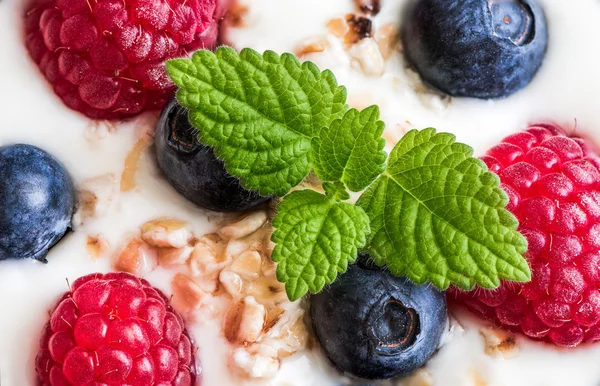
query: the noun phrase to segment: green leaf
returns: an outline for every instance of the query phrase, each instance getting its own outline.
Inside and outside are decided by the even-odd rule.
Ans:
[[[297,300],[308,292],[317,293],[327,284],[332,283],[339,273],[345,272],[348,264],[356,259],[358,249],[365,245],[367,236],[370,231],[369,219],[362,209],[349,203],[342,202],[311,190],[302,190],[292,192],[284,198],[277,208],[278,213],[273,220],[274,232],[271,240],[276,243],[271,259],[277,263],[277,279],[285,284],[287,294],[290,300]],[[332,183],[331,188],[336,189]]]
[[[384,123],[379,120],[379,110],[377,106],[371,106],[360,112],[355,109],[349,110],[342,119],[335,120],[331,125],[321,128],[319,135],[313,139],[313,160],[315,172],[322,181],[341,181],[352,191],[360,191],[370,185],[385,169],[385,161],[387,156],[383,149],[386,141],[381,137],[385,127]]]
[[[441,289],[446,289],[451,282],[463,289],[471,289],[476,283],[485,288],[496,288],[502,279],[524,282],[530,280],[530,269],[522,255],[527,249],[526,239],[516,231],[519,221],[504,208],[508,200],[506,195],[499,187],[499,178],[488,170],[483,162],[472,157],[472,149],[464,144],[456,143],[453,135],[446,133],[436,134],[435,128],[421,131],[410,131],[397,143],[390,156],[386,172],[362,195],[357,204],[365,209],[370,218],[372,231],[367,248],[378,265],[386,265],[391,272],[397,275],[406,275],[416,283],[430,282]]]
[[[323,188],[327,197],[333,200],[337,201],[341,201],[348,200],[350,196],[345,187],[341,182],[330,183],[330,182],[323,183]]]
[[[204,144],[214,147],[216,155],[223,160],[229,173],[240,178],[246,188],[260,191],[264,195],[283,195],[303,180],[312,168],[309,156],[312,139],[322,127],[329,126],[333,120],[341,118],[347,109],[345,88],[337,85],[334,75],[329,71],[321,71],[311,62],[300,63],[293,54],[280,55],[268,50],[262,55],[250,49],[245,49],[239,54],[229,47],[220,47],[215,53],[205,50],[196,51],[191,59],[176,59],[166,62],[167,73],[179,88],[177,99],[182,105],[190,110],[190,120],[200,131],[200,139]]]

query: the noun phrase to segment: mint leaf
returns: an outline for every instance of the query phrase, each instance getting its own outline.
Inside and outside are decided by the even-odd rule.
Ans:
[[[245,49],[239,54],[231,48],[221,46],[215,53],[205,50],[196,51],[191,59],[176,59],[168,61],[166,66],[168,74],[178,87],[177,98],[182,105],[190,110],[190,120],[200,131],[200,139],[204,144],[214,147],[216,155],[223,160],[229,173],[240,178],[246,188],[260,191],[264,195],[283,195],[303,180],[312,168],[309,156],[312,139],[322,127],[329,126],[333,120],[341,118],[347,109],[345,88],[337,85],[334,75],[329,71],[322,72],[311,62],[300,63],[293,54],[280,55],[268,50],[262,55],[251,49]]]
[[[360,191],[370,185],[376,177],[384,171],[385,167],[386,154],[383,150],[386,141],[381,137],[385,127],[384,123],[379,120],[379,110],[377,106],[371,106],[360,112],[355,109],[349,110],[343,117],[332,122],[330,126],[324,126],[313,140],[313,160],[315,172],[322,181],[341,181],[352,191]]]
[[[362,195],[357,204],[364,208],[370,219],[372,232],[367,247],[377,265],[386,265],[391,272],[397,275],[406,275],[416,283],[431,282],[440,289],[446,289],[451,282],[463,289],[471,289],[476,283],[485,288],[496,288],[502,279],[524,282],[530,280],[530,269],[522,255],[527,249],[526,239],[516,231],[518,224],[517,219],[504,208],[507,203],[507,196],[499,187],[499,178],[488,170],[483,162],[472,157],[472,149],[464,144],[456,143],[453,135],[446,133],[436,134],[435,128],[421,131],[410,131],[397,143],[390,156],[386,172]]]
[[[349,203],[341,202],[336,199],[338,188],[333,183],[326,188],[335,193],[333,199],[312,190],[295,191],[286,196],[277,207],[278,214],[273,219],[274,232],[271,240],[276,243],[271,258],[277,263],[277,279],[285,284],[287,294],[290,300],[297,300],[308,292],[317,293],[326,285],[333,282],[338,274],[346,271],[348,263],[356,259],[358,249],[364,247],[369,230],[369,219],[362,209]]]

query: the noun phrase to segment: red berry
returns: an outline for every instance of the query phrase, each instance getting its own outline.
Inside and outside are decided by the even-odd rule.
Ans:
[[[130,117],[146,110],[160,109],[173,91],[173,85],[167,77],[164,67],[165,60],[175,57],[186,56],[198,48],[212,48],[216,45],[219,23],[224,11],[224,0],[113,0],[32,0],[25,12],[25,37],[28,51],[58,95],[67,106],[95,119],[120,119]]]
[[[40,349],[35,362],[36,370],[41,383],[49,386],[124,384],[135,386],[145,386],[155,384],[192,386],[196,379],[196,369],[193,346],[181,318],[165,300],[166,296],[145,281],[127,273],[91,274],[76,280],[72,286],[72,291],[65,294],[52,313],[50,320],[44,327],[40,341]],[[581,318],[590,321],[594,316],[584,307],[580,312]],[[599,297],[593,293],[588,304],[594,304]]]
[[[507,207],[520,221],[519,231],[527,238],[529,245],[526,257],[532,270],[532,280],[528,283],[504,283],[496,290],[465,292],[451,290],[450,298],[463,304],[474,313],[510,330],[519,331],[533,339],[544,340],[560,346],[574,347],[583,342],[600,341],[600,158],[585,140],[567,137],[562,130],[552,125],[537,125],[524,131],[505,138],[502,143],[490,149],[482,159],[492,171],[498,174],[509,199]]]

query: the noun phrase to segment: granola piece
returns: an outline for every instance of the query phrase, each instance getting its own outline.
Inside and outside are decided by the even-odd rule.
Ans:
[[[138,275],[153,270],[157,264],[157,260],[156,253],[142,241],[136,238],[129,241],[125,247],[119,254],[113,267],[118,271],[126,272]]]
[[[299,48],[295,50],[295,54],[298,58],[308,54],[323,52],[329,47],[328,41],[323,37],[314,37],[307,40],[300,44]]]
[[[358,65],[364,74],[370,76],[380,76],[383,74],[385,66],[385,62],[376,41],[372,38],[365,38],[350,48],[349,54]]]
[[[176,309],[181,312],[187,312],[199,308],[203,301],[207,295],[198,284],[196,284],[191,278],[181,273],[179,273],[174,276],[172,283],[173,297],[173,303]]]
[[[82,225],[90,219],[100,217],[107,213],[117,192],[117,181],[115,175],[110,173],[87,179],[77,186],[78,210],[74,217],[74,223]]]
[[[216,254],[213,248],[205,243],[200,242],[195,245],[190,257],[188,261],[188,265],[191,272],[194,277],[199,277],[211,271],[216,267],[218,263]]]
[[[86,248],[91,257],[96,260],[103,254],[104,254],[109,250],[110,246],[109,242],[105,238],[102,234],[99,234],[94,236],[88,236],[86,242]]]
[[[154,247],[165,248],[173,247],[176,248],[181,248],[187,245],[192,238],[192,234],[188,227],[187,223],[179,220],[167,218],[163,218],[151,221],[150,221],[143,225],[141,229],[142,233],[141,237],[145,242]]]
[[[395,25],[390,23],[383,26],[376,32],[375,39],[377,43],[382,56],[385,60],[389,59],[393,54],[398,43],[398,31]]]
[[[262,274],[267,277],[276,277],[276,272],[277,264],[271,260],[269,256],[264,259],[264,261],[262,267]]]
[[[268,262],[272,260],[270,258],[274,249],[276,244],[271,240],[272,232],[265,232],[262,243],[262,251],[267,258]]]
[[[300,309],[286,311],[280,315],[274,325],[268,331],[265,327],[265,335],[261,342],[261,344],[258,348],[261,354],[280,358],[281,359],[288,357],[305,348],[308,340],[308,333],[305,325],[303,321],[304,310]]]
[[[475,386],[491,386],[484,378],[480,371],[475,369],[472,369],[469,375],[472,381],[472,385]]]
[[[225,259],[232,260],[236,258],[246,251],[252,250],[257,251],[262,249],[262,244],[261,240],[257,238],[259,232],[255,232],[255,233],[245,237],[238,239],[234,239],[229,242],[225,248]]]
[[[220,272],[219,277],[219,281],[225,290],[235,299],[243,297],[244,295],[243,291],[244,287],[244,283],[241,277],[237,274],[226,269]]]
[[[514,357],[518,355],[519,351],[514,334],[501,329],[493,328],[481,328],[479,332],[484,341],[484,350],[487,355],[495,357],[501,356],[506,359]]]
[[[195,248],[187,245],[180,248],[162,248],[158,250],[158,261],[160,265],[182,265],[186,263],[191,255],[194,249]]]
[[[143,133],[128,154],[125,161],[124,169],[121,176],[120,190],[123,192],[130,191],[136,187],[136,177],[140,164],[140,160],[144,152],[153,142],[153,137],[147,133]]]
[[[228,27],[239,28],[246,26],[246,19],[248,15],[248,6],[243,5],[236,1],[233,1],[228,10],[224,18],[224,22]]]
[[[353,14],[347,14],[346,17],[346,21],[349,27],[348,31],[344,37],[344,41],[346,45],[351,45],[355,44],[364,39],[372,36],[372,21],[365,17],[361,16],[357,16]]]
[[[232,239],[238,239],[249,235],[255,232],[265,224],[267,220],[267,216],[266,212],[262,211],[257,211],[244,218],[237,222],[224,227],[219,230],[218,233],[222,238],[231,240]]]
[[[250,280],[257,279],[261,272],[262,258],[260,254],[256,251],[249,250],[243,253],[232,262],[228,269],[246,279]]]
[[[259,302],[268,306],[274,306],[286,301],[287,301],[287,296],[284,284],[278,281],[275,276],[264,276],[247,284],[244,290],[246,294],[254,296]]]
[[[258,354],[259,353],[251,353],[243,347],[240,347],[233,350],[230,360],[230,365],[239,372],[250,378],[269,378],[275,376],[279,370],[280,366],[280,362],[278,359]]]
[[[335,18],[337,19],[332,19],[327,23],[327,27],[330,33],[339,38],[343,38],[349,31],[350,26],[349,28],[348,24],[344,18]]]
[[[279,321],[283,316],[286,310],[284,308],[280,307],[273,307],[268,310],[265,319],[265,323],[263,329],[265,333],[269,332],[271,328],[273,328]]]
[[[425,370],[419,368],[407,381],[406,386],[433,386],[434,382],[433,377]]]
[[[380,11],[381,9],[381,5],[380,0],[354,0],[355,5],[359,11],[372,16],[376,16]]]
[[[249,296],[229,306],[224,319],[223,326],[224,335],[230,343],[242,344],[255,343],[259,338],[264,326],[266,314],[265,307],[257,302],[253,297]]]

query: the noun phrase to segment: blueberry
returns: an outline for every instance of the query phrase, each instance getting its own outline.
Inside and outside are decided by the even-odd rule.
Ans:
[[[485,99],[505,97],[519,90],[528,84],[540,68],[546,53],[548,37],[545,15],[542,9],[535,0],[418,0],[406,9],[402,27],[402,39],[406,56],[409,62],[420,74],[424,81],[450,95]]]
[[[177,191],[193,203],[210,210],[222,212],[232,212],[249,210],[271,199],[261,196],[258,192],[246,190],[241,185],[239,179],[232,176],[226,171],[223,162],[216,158],[212,149],[199,143],[197,139],[197,130],[189,122],[187,110],[177,103],[174,97],[163,110],[157,125],[155,140],[158,164],[167,179]]]
[[[44,262],[49,249],[57,243],[66,233],[70,227],[75,204],[74,186],[70,176],[61,163],[46,152],[31,145],[18,144],[0,147],[0,260],[11,258],[32,258]]]
[[[348,271],[329,287],[322,292],[312,297],[311,312],[313,328],[327,356],[342,372],[354,377],[368,379],[386,379],[405,375],[425,364],[438,348],[447,324],[446,300],[443,293],[428,285],[416,285],[404,277],[396,277],[387,272],[356,264],[349,266]]]

